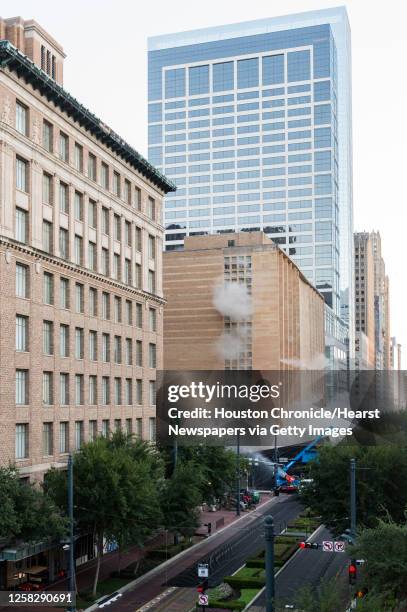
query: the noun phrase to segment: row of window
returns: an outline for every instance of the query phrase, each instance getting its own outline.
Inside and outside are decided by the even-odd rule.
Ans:
[[[110,376],[102,376],[100,383],[100,399],[99,396],[98,377],[94,375],[88,375],[87,396],[87,401],[85,401],[85,376],[81,374],[74,374],[74,396],[71,400],[70,387],[70,374],[62,371],[59,376],[59,402],[54,393],[54,371],[43,371],[42,398],[43,404],[49,406],[57,404],[64,406],[73,404],[78,406],[85,405],[126,405],[143,405],[143,383],[142,379],[125,378],[123,382],[121,377],[113,377],[113,384]],[[15,400],[17,406],[29,406],[30,400],[29,369],[16,369],[15,382]],[[150,379],[148,389],[148,404],[153,407],[156,403],[156,381]],[[135,396],[133,399],[133,389],[135,383]]]
[[[115,170],[112,171],[108,164],[100,160],[92,153],[88,151],[87,160],[87,177],[91,180],[97,182],[105,189],[124,201],[130,206],[134,206],[138,211],[142,211],[142,200],[140,187],[133,185],[128,178],[123,178],[120,173]],[[69,136],[58,129],[57,142],[54,132],[54,126],[44,118],[42,132],[42,146],[50,153],[55,153],[63,161],[67,163],[73,162],[74,168],[81,173],[85,173],[84,160],[84,148],[79,142],[74,142],[72,160],[70,155],[72,154]],[[30,119],[29,108],[18,99],[16,103],[15,126],[18,132],[28,137],[30,136]],[[151,220],[156,220],[156,207],[154,198],[149,197],[147,201],[147,208],[146,213]]]
[[[70,426],[74,425],[74,448],[72,449],[77,451],[81,449],[85,441],[84,436],[84,421],[78,420],[73,423],[66,421],[59,421],[59,454],[66,454],[71,451],[70,440]],[[30,445],[29,441],[30,433],[30,427],[29,423],[17,423],[15,431],[15,458],[19,460],[28,459],[30,455]],[[55,436],[54,428],[55,424],[52,422],[44,422],[42,432],[42,452],[44,457],[51,456],[56,452],[54,436]],[[111,431],[111,423],[109,419],[103,419],[101,423],[101,429],[99,430],[97,420],[89,420],[88,425],[88,441],[92,442],[100,435],[108,437]],[[135,418],[135,431],[133,432],[133,418],[126,418],[124,424],[124,431],[129,435],[133,434],[142,439],[143,437],[143,418]],[[154,417],[150,417],[148,424],[148,439],[153,442],[156,437],[156,423]],[[114,419],[113,425],[115,431],[119,431],[123,430],[123,424],[121,419]]]
[[[124,322],[128,325],[133,325],[133,318],[135,326],[139,328],[143,328],[143,304],[127,299],[123,300],[120,296],[113,296],[113,316],[111,310],[112,295],[105,291],[100,292],[94,287],[89,287],[88,293],[87,307],[85,311],[85,286],[81,283],[75,281],[74,290],[74,306],[77,313],[87,314],[94,317],[99,316],[99,308],[101,318],[105,320],[113,319],[116,323]],[[16,297],[30,298],[30,266],[20,262],[16,262]],[[43,272],[43,303],[49,305],[55,305],[55,275],[49,272]],[[59,277],[59,307],[66,310],[71,308],[71,297],[72,283],[69,278]],[[157,331],[157,309],[149,306],[148,313],[148,329],[152,332]]]
[[[101,351],[99,351],[99,336],[97,330],[88,330],[88,345],[89,353],[88,358],[92,361],[98,361],[100,357],[105,364],[111,362],[111,335],[107,333],[101,333]],[[125,338],[123,343],[122,336],[114,335],[113,340],[113,361],[118,364],[133,365],[133,338]],[[16,351],[21,352],[29,352],[29,317],[21,314],[16,314]],[[43,320],[43,355],[55,355],[54,326],[53,321]],[[71,353],[70,340],[70,326],[66,324],[59,324],[59,356],[64,357],[69,357]],[[74,355],[76,359],[84,360],[85,331],[83,327],[75,327],[74,342]],[[156,352],[156,344],[150,342],[148,353],[148,368],[156,368],[157,363]],[[143,345],[141,340],[136,340],[135,364],[143,368]]]

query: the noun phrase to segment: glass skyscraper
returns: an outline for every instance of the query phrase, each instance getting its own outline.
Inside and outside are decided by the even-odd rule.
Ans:
[[[177,184],[177,191],[165,199],[166,250],[182,249],[185,235],[262,230],[283,248],[324,296],[327,306],[328,356],[334,364],[343,357],[344,321],[353,331],[353,253],[351,94],[350,35],[346,11],[343,7],[149,38],[149,160]],[[353,348],[353,333],[348,344]]]

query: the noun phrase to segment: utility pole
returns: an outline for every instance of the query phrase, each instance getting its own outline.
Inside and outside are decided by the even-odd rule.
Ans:
[[[356,540],[356,517],[357,513],[356,502],[356,459],[351,457],[350,462],[350,504],[351,524],[350,529],[353,542]]]
[[[74,537],[74,525],[73,502],[73,464],[72,455],[69,453],[68,462],[68,506],[69,528],[69,590],[74,598],[76,591],[75,576],[74,553],[74,548],[75,544]],[[76,606],[74,605],[69,607],[70,612],[76,612]]]
[[[240,506],[240,433],[237,433],[237,437],[236,466],[237,493],[236,506],[236,516],[240,516],[241,511]]]
[[[266,582],[266,612],[274,612],[275,583],[274,568],[274,521],[272,515],[267,515],[264,522],[265,526],[265,531],[266,555],[265,560]]]

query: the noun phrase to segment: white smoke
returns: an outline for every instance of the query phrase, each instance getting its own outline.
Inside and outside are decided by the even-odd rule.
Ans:
[[[306,361],[298,359],[280,359],[280,363],[293,367],[294,369],[309,370],[317,371],[318,370],[325,370],[329,365],[329,361],[324,354],[321,353],[316,355],[310,360]]]
[[[250,317],[252,310],[252,301],[245,285],[234,282],[224,282],[226,283],[216,285],[214,290],[213,303],[218,312],[224,316],[230,317],[233,321],[240,321]]]
[[[235,329],[228,332],[224,332],[218,339],[216,343],[216,349],[218,354],[224,359],[232,360],[238,358],[243,351],[245,347],[245,339],[243,335],[238,332],[240,331]]]

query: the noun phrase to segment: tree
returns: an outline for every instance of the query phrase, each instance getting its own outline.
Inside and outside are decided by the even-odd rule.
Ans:
[[[362,530],[358,536],[357,544],[354,548],[352,553],[355,557],[364,559],[365,563],[363,567],[366,585],[377,593],[394,594],[398,599],[407,597],[407,524],[398,525],[391,521],[380,521],[377,527]]]
[[[18,540],[26,542],[37,542],[43,540],[60,538],[67,532],[67,520],[50,497],[39,488],[32,484],[28,484],[22,481],[15,467],[0,468],[0,539],[10,542]]]
[[[310,585],[306,585],[298,590],[289,604],[295,605],[295,609],[305,612],[340,612],[344,609],[344,605],[348,598],[344,585],[334,578],[329,580],[322,580],[315,589]],[[281,603],[277,602],[276,610],[279,612],[285,610],[285,603]]]
[[[90,443],[84,445],[80,453],[75,454],[73,467],[74,481],[74,510],[77,527],[85,532],[94,533],[97,547],[97,560],[92,593],[96,596],[104,541],[118,542],[121,546],[129,542],[141,545],[149,534],[160,524],[161,518],[159,502],[159,464],[154,450],[145,443],[115,433],[111,439],[101,437]],[[47,488],[61,506],[66,505],[67,479],[66,472],[51,470],[47,479]]]
[[[357,461],[357,517],[359,525],[370,527],[377,525],[379,519],[389,516],[396,522],[403,522],[407,499],[407,487],[401,483],[407,483],[407,448],[388,444],[375,447],[356,447],[345,444],[336,447],[326,446],[321,449],[318,459],[310,464],[309,474],[313,481],[312,485],[302,490],[303,501],[322,517],[323,521],[336,536],[350,526],[350,510],[349,506],[350,486],[349,466],[351,457],[355,457]]]
[[[176,543],[178,534],[188,537],[191,537],[199,525],[199,511],[198,507],[202,502],[202,472],[199,465],[192,461],[179,460],[171,477],[167,479],[161,493],[161,506],[163,514],[163,523],[166,529],[174,534],[174,542]]]

